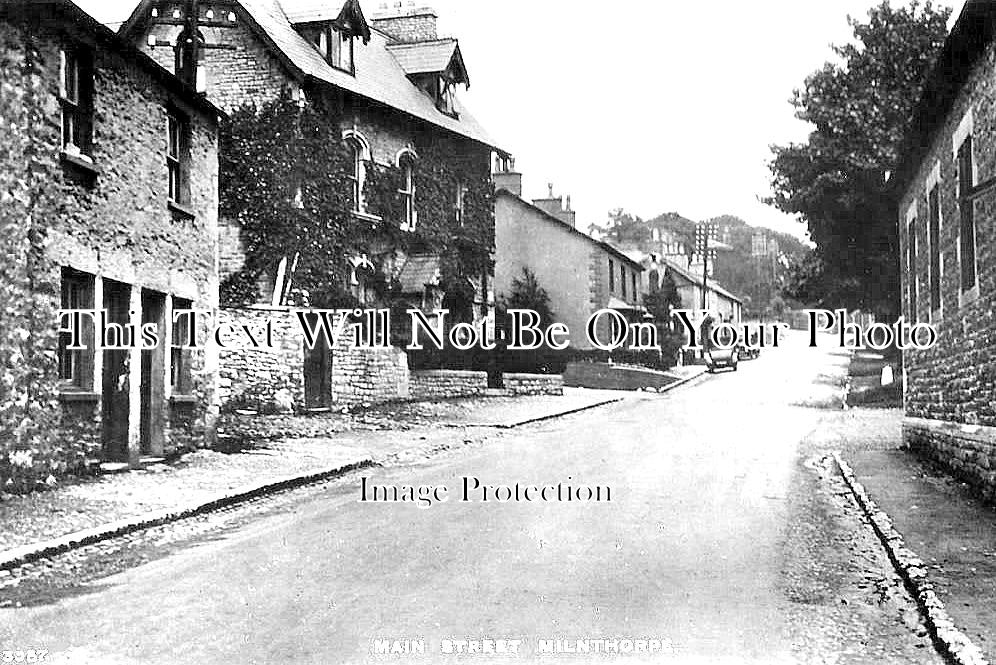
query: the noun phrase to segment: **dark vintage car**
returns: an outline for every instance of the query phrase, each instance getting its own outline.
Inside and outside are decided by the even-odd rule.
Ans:
[[[729,368],[736,372],[739,359],[738,348],[723,349],[719,348],[712,348],[704,351],[704,357],[706,361],[707,371],[711,373],[720,368]]]
[[[760,354],[760,348],[752,347],[745,345],[738,345],[738,355],[741,360],[750,360],[758,358]]]

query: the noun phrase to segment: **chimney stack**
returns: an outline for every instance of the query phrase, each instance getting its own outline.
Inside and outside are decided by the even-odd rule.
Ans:
[[[566,205],[563,197],[557,197],[553,195],[554,190],[553,183],[548,184],[549,194],[549,198],[545,199],[537,199],[533,200],[533,205],[539,208],[548,214],[555,217],[571,227],[576,229],[576,214],[571,208],[570,196],[566,196]]]
[[[433,8],[426,6],[418,6],[412,1],[392,0],[388,2],[383,2],[377,12],[372,15],[371,25],[387,35],[394,43],[410,43],[433,40],[437,39],[437,14]]]
[[[496,189],[504,189],[518,197],[522,197],[522,174],[516,171],[515,166],[515,159],[510,155],[498,155],[492,178]]]

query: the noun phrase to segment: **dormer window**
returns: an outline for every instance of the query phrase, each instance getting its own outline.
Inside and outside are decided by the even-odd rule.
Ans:
[[[331,51],[329,57],[330,64],[337,68],[351,73],[355,73],[354,58],[354,42],[353,38],[338,31],[332,30],[331,35]]]
[[[455,84],[451,81],[441,76],[438,81],[437,108],[444,113],[451,115],[456,115],[455,106]]]
[[[457,108],[455,99],[456,87],[460,85],[469,86],[469,77],[456,39],[445,38],[426,41],[388,44],[387,48],[415,86],[431,98],[438,111],[457,118]]]
[[[351,35],[336,29],[330,23],[313,28],[310,32],[310,39],[312,43],[322,56],[331,66],[351,74],[355,74],[354,47],[354,39]]]

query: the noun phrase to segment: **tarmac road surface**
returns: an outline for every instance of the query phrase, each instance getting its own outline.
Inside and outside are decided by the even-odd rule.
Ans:
[[[264,517],[234,531],[91,584],[86,593],[41,606],[0,611],[0,648],[45,648],[50,661],[101,663],[574,662],[778,663],[809,662],[934,662],[929,646],[901,621],[902,599],[886,602],[854,581],[869,570],[887,579],[888,569],[867,544],[855,549],[850,530],[862,528],[815,501],[816,482],[803,467],[799,447],[837,397],[844,357],[830,349],[807,349],[802,335],[793,335],[780,350],[764,351],[759,359],[662,396],[637,396],[618,404],[529,427],[477,449],[448,454],[422,465],[357,472],[282,514]],[[802,532],[819,541],[832,522],[848,526],[826,541],[838,544],[801,555],[790,541]],[[375,488],[397,488],[398,501],[360,501],[363,482],[371,499]],[[832,557],[820,572],[794,575],[795,593],[786,593],[787,576],[822,565],[822,556]],[[421,487],[430,506],[407,500],[406,488]],[[801,600],[797,586],[817,583],[822,585],[810,600]],[[540,651],[585,649],[613,653],[543,655]],[[418,651],[424,644],[426,654],[379,654],[377,649]],[[481,650],[470,654],[444,654],[445,648]],[[501,500],[519,483],[519,500]],[[604,500],[587,501],[589,488]],[[463,483],[472,488],[463,502]]]

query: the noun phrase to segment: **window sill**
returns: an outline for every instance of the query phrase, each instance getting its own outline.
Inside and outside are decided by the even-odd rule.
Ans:
[[[59,401],[65,403],[98,402],[101,394],[79,390],[63,389],[58,396]]]
[[[336,64],[328,60],[327,61],[331,67],[339,72],[344,73],[350,76],[355,78],[355,68],[350,69]]]
[[[100,174],[100,168],[94,162],[92,158],[84,154],[69,152],[64,150],[60,152],[60,159],[64,165],[70,166],[86,173],[92,176],[96,176]]]
[[[192,395],[171,395],[170,400],[171,404],[175,406],[191,406],[197,404],[198,398]]]
[[[368,213],[355,210],[351,212],[352,217],[361,221],[364,221],[372,223],[379,223],[383,221],[382,217]]]
[[[959,293],[959,308],[962,308],[973,303],[978,300],[979,294],[979,285],[976,283],[976,285],[970,289]],[[976,282],[978,282],[977,278]]]
[[[172,199],[167,199],[167,208],[177,216],[189,220],[196,220],[196,214],[194,210]]]

